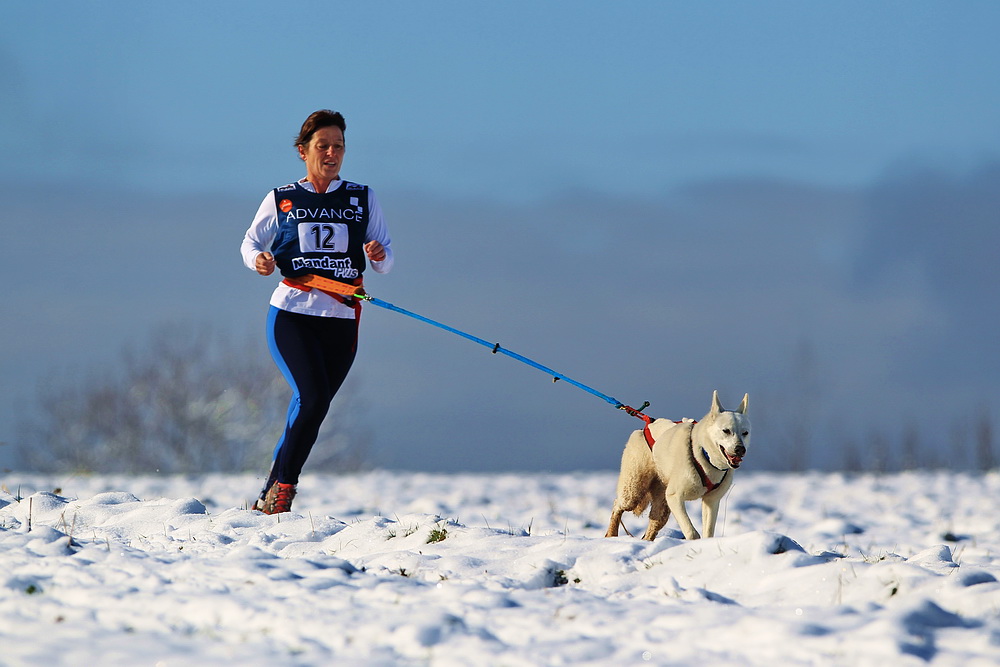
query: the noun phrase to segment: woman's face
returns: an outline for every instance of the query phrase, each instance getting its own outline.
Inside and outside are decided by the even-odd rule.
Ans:
[[[322,128],[314,132],[308,144],[304,146],[300,145],[299,150],[300,156],[305,162],[307,170],[307,177],[310,181],[319,180],[329,182],[338,179],[345,152],[345,146],[343,132],[339,127],[331,126]]]

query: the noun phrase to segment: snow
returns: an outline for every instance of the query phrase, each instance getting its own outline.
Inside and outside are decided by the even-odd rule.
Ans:
[[[347,476],[304,475],[292,514],[270,517],[244,509],[262,481],[251,476],[157,477],[56,477],[7,475],[0,498],[0,665],[167,665],[236,663],[246,665],[816,665],[994,665],[1000,662],[1000,515],[1000,475],[918,472],[885,476],[740,472],[721,512],[718,538],[684,541],[672,520],[653,544],[630,537],[603,539],[615,487],[615,473],[444,475],[378,471]],[[634,536],[646,521],[627,514],[625,523]]]

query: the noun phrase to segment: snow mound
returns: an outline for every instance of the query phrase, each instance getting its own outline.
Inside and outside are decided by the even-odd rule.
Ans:
[[[949,480],[944,474],[877,477],[741,475],[720,521],[720,537],[687,542],[671,523],[656,541],[602,537],[614,490],[614,473],[562,475],[415,475],[380,471],[345,477],[305,477],[293,513],[271,517],[244,509],[259,481],[249,477],[26,479],[5,485],[23,494],[0,493],[0,608],[4,661],[13,664],[124,664],[238,661],[242,664],[417,664],[687,664],[706,661],[746,665],[801,664],[988,664],[1000,661],[1000,622],[995,601],[1000,598],[1000,519],[983,512],[1000,490],[997,474]],[[640,533],[645,520],[629,516],[631,534]],[[939,536],[959,532],[969,538],[946,544]]]

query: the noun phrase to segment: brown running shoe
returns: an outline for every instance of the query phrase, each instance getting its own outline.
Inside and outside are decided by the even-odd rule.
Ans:
[[[296,486],[292,484],[284,484],[279,482],[275,482],[268,491],[265,497],[261,511],[266,514],[275,514],[289,512],[291,508],[292,502],[296,494]]]

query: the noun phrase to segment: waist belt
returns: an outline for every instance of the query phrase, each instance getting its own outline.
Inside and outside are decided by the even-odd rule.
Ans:
[[[363,278],[358,278],[351,284],[342,283],[338,281],[327,279],[311,274],[292,278],[284,278],[282,282],[286,285],[307,292],[316,289],[343,304],[355,309],[356,313],[360,313],[361,305],[360,300],[354,297],[359,293],[363,293]]]

